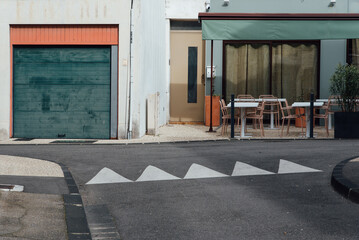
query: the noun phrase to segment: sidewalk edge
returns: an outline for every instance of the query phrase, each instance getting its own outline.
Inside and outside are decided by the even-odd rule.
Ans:
[[[343,175],[343,169],[346,164],[351,160],[356,158],[358,157],[352,157],[354,158],[347,159],[341,162],[335,166],[332,172],[331,180],[331,184],[334,189],[335,190],[340,194],[346,198],[352,201],[352,202],[359,203],[359,188],[356,184],[352,182]]]
[[[67,229],[68,240],[82,239],[83,240],[90,240],[92,239],[84,207],[83,202],[76,183],[73,178],[71,173],[65,165],[61,163],[56,163],[61,166],[67,186],[69,190],[69,194],[63,194],[64,203],[65,211],[65,217]]]

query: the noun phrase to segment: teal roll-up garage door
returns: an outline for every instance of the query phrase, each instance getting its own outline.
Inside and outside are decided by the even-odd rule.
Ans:
[[[111,65],[110,58],[111,52],[110,47],[45,47],[14,47],[13,64],[14,69],[13,74],[13,125],[14,137],[29,138],[98,138],[106,139],[110,138],[110,83]]]

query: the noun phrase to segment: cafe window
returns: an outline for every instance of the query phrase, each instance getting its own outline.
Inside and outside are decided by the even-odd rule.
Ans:
[[[348,39],[347,44],[347,63],[354,65],[358,67],[359,67],[359,39]]]
[[[317,95],[319,76],[318,72],[319,58],[319,41],[292,42],[278,42],[274,41],[262,42],[228,42],[224,41],[224,76],[223,80],[224,90],[223,94],[228,102],[232,93],[235,95],[242,94],[250,94],[255,97],[266,94],[271,94],[280,98],[286,98],[290,104],[295,101],[309,101],[311,90]]]

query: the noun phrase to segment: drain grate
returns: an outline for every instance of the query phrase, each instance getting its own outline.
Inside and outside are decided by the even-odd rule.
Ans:
[[[34,139],[35,138],[18,138],[16,139],[12,141],[30,141]]]
[[[11,190],[16,186],[12,185],[4,185],[0,184],[0,189],[6,189]]]
[[[4,184],[0,184],[0,191],[6,191],[19,192],[23,192],[24,188],[25,187],[20,185]]]
[[[263,142],[291,142],[288,140],[263,140]]]
[[[50,142],[52,144],[91,144],[97,142],[97,140],[58,140]]]

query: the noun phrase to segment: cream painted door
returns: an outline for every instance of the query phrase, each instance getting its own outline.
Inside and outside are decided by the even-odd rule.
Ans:
[[[170,62],[171,70],[170,93],[170,122],[174,123],[181,122],[204,123],[204,68],[204,42],[202,39],[202,31],[171,31],[170,40],[171,51]]]

